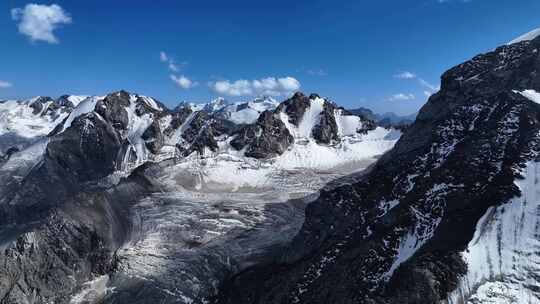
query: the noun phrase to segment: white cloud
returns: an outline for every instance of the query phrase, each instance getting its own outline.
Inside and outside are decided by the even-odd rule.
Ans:
[[[13,86],[12,83],[6,81],[0,80],[0,88],[9,88]]]
[[[179,70],[179,68],[174,61],[170,60],[172,61],[169,61],[168,66],[169,69],[174,72],[178,72]]]
[[[395,94],[388,98],[386,99],[389,101],[407,101],[416,99],[414,94],[397,93],[399,94]]]
[[[404,71],[399,73],[395,75],[394,74],[394,78],[403,79],[413,79],[417,77],[415,74],[408,71]]]
[[[277,96],[286,95],[298,90],[301,86],[299,81],[292,77],[274,78],[276,77],[270,77],[258,80],[237,80],[233,82],[226,80],[211,82],[209,85],[216,93],[231,96],[249,96],[260,95]]]
[[[161,51],[160,54],[160,61],[163,62],[168,62],[169,58],[168,60],[168,55],[163,51]]]
[[[191,80],[183,75],[177,76],[172,74],[171,73],[170,78],[175,84],[184,89],[188,89],[192,88],[197,85],[198,85],[198,83]]]
[[[182,75],[178,76],[174,74],[170,74],[169,76],[172,81],[178,86],[183,89],[190,89],[198,85],[198,83],[193,81],[186,76]],[[180,71],[180,67],[176,63],[174,59],[169,56],[166,52],[162,51],[160,53],[160,61],[166,64],[169,70],[173,72],[177,72]],[[180,64],[182,65],[188,64],[184,62]]]
[[[63,24],[70,24],[72,20],[68,13],[63,10],[59,5],[53,4],[49,6],[45,5],[33,4],[27,4],[24,8],[15,8],[11,10],[11,16],[14,21],[19,21],[18,28],[19,32],[29,37],[31,41],[44,41],[50,43],[57,43],[59,42],[57,38],[54,34],[54,30]]]

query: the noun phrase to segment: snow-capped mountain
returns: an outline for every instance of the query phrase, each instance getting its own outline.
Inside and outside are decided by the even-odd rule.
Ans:
[[[277,248],[290,241],[301,225],[305,206],[326,183],[364,169],[395,144],[401,133],[396,130],[375,127],[373,122],[351,114],[331,102],[316,95],[307,96],[298,93],[280,104],[267,97],[235,105],[220,99],[199,107],[183,104],[171,111],[153,98],[121,91],[104,96],[70,97],[4,103],[10,114],[2,122],[2,129],[17,125],[16,133],[22,136],[24,123],[48,122],[24,145],[6,147],[10,152],[0,163],[0,229],[4,250],[0,256],[0,294],[11,303],[29,302],[85,303],[93,301],[143,303],[156,299],[170,303],[186,302],[201,303],[216,295],[218,282],[224,281],[227,276],[269,258]],[[179,282],[176,276],[181,271],[190,279]],[[199,282],[194,290],[193,279]]]
[[[245,103],[230,104],[221,99],[199,106],[183,105],[172,111],[167,109],[163,105],[151,98],[125,92],[119,92],[110,95],[87,97],[79,101],[76,107],[66,106],[55,120],[51,120],[47,129],[40,133],[41,137],[51,132],[51,141],[48,148],[49,157],[68,158],[62,161],[65,167],[72,166],[85,175],[91,174],[89,179],[105,177],[116,172],[127,172],[147,161],[159,161],[169,158],[188,157],[194,153],[209,158],[226,158],[247,161],[251,158],[264,159],[267,164],[280,168],[308,167],[326,169],[348,162],[369,159],[381,154],[391,146],[399,136],[399,132],[391,129],[375,128],[371,122],[338,108],[330,102],[315,95],[307,97],[299,93],[280,105],[272,99],[264,98]],[[101,159],[97,167],[91,158]],[[90,173],[96,170],[100,171],[96,176]],[[81,160],[88,164],[81,168]],[[40,117],[41,112],[30,115]],[[97,144],[107,141],[110,145]],[[74,140],[81,143],[68,144]],[[15,120],[15,124],[20,124],[20,120]],[[71,154],[78,155],[75,160]]]
[[[41,96],[26,100],[10,100],[0,101],[0,155],[10,154],[14,151],[22,149],[44,137],[56,127],[71,111],[76,106],[87,97],[83,96],[69,96],[65,95],[55,100],[49,97]]]
[[[219,117],[230,121],[236,124],[254,124],[262,112],[269,110],[271,111],[275,109],[280,103],[273,98],[264,96],[245,102],[230,102],[223,98],[218,98],[208,103],[197,104],[193,103],[182,103],[176,108],[177,110],[188,107],[193,111],[204,111],[210,114],[219,116]]]
[[[221,303],[540,303],[538,272],[540,268],[538,203],[538,166],[540,147],[540,79],[537,72],[540,68],[540,39],[532,36],[486,54],[480,55],[446,72],[442,77],[441,91],[432,96],[392,150],[383,156],[363,179],[322,193],[319,199],[308,206],[304,225],[289,247],[271,263],[257,266],[235,277],[222,286]]]

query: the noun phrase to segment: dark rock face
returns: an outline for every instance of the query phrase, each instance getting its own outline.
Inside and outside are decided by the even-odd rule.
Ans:
[[[176,145],[183,156],[187,156],[194,152],[198,152],[200,154],[204,154],[204,149],[207,148],[214,152],[218,150],[218,143],[217,138],[224,135],[230,136],[236,132],[238,128],[238,126],[227,120],[212,115],[205,111],[195,112],[189,121],[187,121],[188,117],[193,113],[191,109],[187,108],[183,108],[174,114],[170,129],[170,133],[184,124],[186,125],[182,133],[182,141]]]
[[[160,118],[169,114],[169,110],[162,110],[151,107],[144,98],[137,95],[131,95],[123,90],[109,95],[97,102],[94,111],[76,118],[68,129],[62,132],[63,124],[58,125],[50,134],[51,142],[47,149],[49,156],[59,163],[65,168],[79,176],[79,181],[89,181],[104,177],[137,161],[138,157],[132,146],[136,143],[130,142],[137,139],[130,138],[130,128],[137,128],[141,126],[134,125],[137,120],[151,119],[150,124],[143,130],[140,136],[150,153],[158,153],[164,144],[165,137],[160,125]],[[130,119],[134,121],[130,127]]]
[[[95,112],[102,116],[106,121],[111,122],[113,127],[117,129],[124,130],[127,128],[129,121],[128,113],[126,112],[125,108],[130,106],[130,97],[128,92],[122,91],[119,92],[108,95],[105,99],[101,100],[97,103],[95,108]]]
[[[51,98],[49,97],[45,97],[41,96],[43,97],[38,97],[35,101],[30,104],[30,106],[33,110],[33,114],[36,115],[43,112],[48,102],[53,102],[55,101]]]
[[[55,101],[61,106],[65,106],[69,108],[74,108],[75,106],[68,98],[71,96],[67,95],[62,95]]]
[[[247,146],[245,154],[248,157],[263,159],[281,155],[288,147],[294,143],[294,139],[281,120],[272,111],[265,111],[260,116],[256,124],[247,126],[241,129],[235,138],[231,142],[231,146],[238,150],[240,150]]]
[[[19,152],[19,149],[16,147],[11,147],[7,149],[4,154],[0,154],[0,163],[7,161],[13,154]]]
[[[298,126],[300,122],[306,111],[306,109],[310,107],[310,99],[301,92],[297,92],[289,99],[283,102],[276,108],[276,112],[285,112],[289,117],[289,122],[296,126]]]
[[[179,107],[181,108],[176,108],[171,114],[172,116],[170,125],[164,130],[164,134],[168,136],[175,132],[174,131],[178,129],[186,122],[189,117],[193,112],[191,108],[189,107]]]
[[[367,119],[363,119],[361,116],[362,122],[362,127],[356,131],[361,134],[367,134],[367,132],[374,130],[377,128],[377,123],[372,120]],[[400,128],[395,128],[398,129]]]
[[[476,224],[489,207],[505,203],[520,192],[513,183],[527,160],[536,160],[540,149],[540,106],[515,92],[530,89],[540,91],[540,77],[537,72],[540,68],[540,39],[502,47],[490,53],[479,56],[446,72],[442,77],[441,91],[433,96],[421,110],[415,123],[407,129],[393,150],[384,155],[361,182],[323,192],[317,201],[308,206],[304,226],[286,252],[277,258],[274,264],[255,266],[223,284],[219,303],[436,303],[446,300],[449,292],[456,288],[460,275],[466,273],[466,266],[460,255],[472,238]]]
[[[196,151],[200,154],[204,154],[204,149],[208,148],[212,151],[216,151],[218,147],[217,141],[216,141],[212,127],[212,119],[210,115],[203,111],[201,111],[196,113],[183,133],[182,132],[183,143],[178,143],[177,147],[185,157]]]
[[[123,142],[114,128],[95,113],[91,113],[79,117],[74,120],[70,128],[59,134],[52,137],[50,142],[47,147],[47,157],[60,165],[61,167],[70,172],[80,181],[85,181],[94,180],[106,176],[114,171],[117,167],[117,160],[119,156],[119,152]]]
[[[1,263],[0,270],[1,275],[0,283],[1,297],[4,303],[25,303],[22,299],[28,299],[26,303],[68,302],[77,285],[86,280],[92,275],[104,274],[111,270],[112,252],[105,245],[95,231],[91,231],[86,227],[67,220],[66,214],[59,214],[49,217],[47,223],[39,232],[28,233],[18,237],[13,246],[8,248],[0,258]],[[65,278],[72,276],[71,280]]]
[[[312,133],[314,139],[320,144],[330,144],[333,142],[339,141],[338,127],[337,125],[335,116],[336,106],[330,102],[326,101],[323,106],[323,110],[320,116],[320,122],[313,128]]]
[[[131,228],[127,217],[131,201],[144,195],[149,191],[155,191],[139,173],[142,169],[133,173],[127,180],[112,188],[104,190],[86,187],[82,190],[69,181],[75,180],[70,174],[55,164],[46,160],[38,170],[32,172],[26,184],[10,202],[12,208],[26,208],[25,212],[28,216],[7,217],[3,216],[0,224],[5,246],[0,255],[0,295],[3,303],[69,303],[74,294],[78,293],[83,283],[102,275],[113,273],[117,262],[115,252],[125,242]],[[15,220],[21,231],[13,231],[12,235],[18,235],[12,240],[6,240],[6,232]],[[25,203],[30,206],[19,206]]]
[[[145,140],[145,144],[148,149],[153,153],[158,153],[163,146],[164,142],[164,137],[158,120],[153,120],[152,124],[146,129],[142,135],[142,139]]]

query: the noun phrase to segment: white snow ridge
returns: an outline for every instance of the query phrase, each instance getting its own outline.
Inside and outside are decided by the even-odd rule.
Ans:
[[[516,38],[508,43],[508,45],[509,45],[525,41],[529,41],[534,39],[539,36],[540,36],[540,28],[537,28],[523,35]]]

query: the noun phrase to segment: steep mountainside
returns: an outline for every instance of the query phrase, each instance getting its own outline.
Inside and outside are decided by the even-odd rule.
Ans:
[[[538,170],[540,135],[540,37],[502,47],[457,66],[443,75],[441,88],[420,111],[416,120],[405,132],[393,149],[384,155],[360,181],[322,192],[319,199],[307,206],[304,226],[276,263],[255,266],[232,278],[221,287],[220,303],[540,303],[539,276],[540,265],[539,244],[540,228],[538,190]]]

